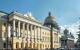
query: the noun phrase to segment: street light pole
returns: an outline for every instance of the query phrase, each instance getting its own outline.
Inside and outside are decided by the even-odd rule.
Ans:
[[[8,36],[7,38],[7,50],[8,50]]]
[[[13,33],[12,35],[12,50],[13,50]]]
[[[53,37],[52,32],[53,34],[53,28],[51,24],[50,35],[51,46],[50,44],[51,50],[53,50]]]

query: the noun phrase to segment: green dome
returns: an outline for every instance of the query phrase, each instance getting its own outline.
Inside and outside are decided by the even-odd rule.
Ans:
[[[56,23],[55,18],[54,16],[51,16],[51,12],[49,12],[48,18],[47,16],[44,22],[44,26],[49,26],[50,25],[55,28],[58,28],[58,24]]]

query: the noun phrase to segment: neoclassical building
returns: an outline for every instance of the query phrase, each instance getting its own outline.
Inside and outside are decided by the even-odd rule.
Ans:
[[[44,49],[50,49],[51,42],[50,35],[50,27],[44,25],[34,18],[30,12],[25,14],[17,13],[19,12],[14,11],[10,13],[5,13],[7,12],[0,11],[0,49],[7,48],[19,49],[20,48],[35,49],[41,50]],[[59,39],[60,30],[56,28],[53,28],[52,35],[52,40],[53,38],[52,42],[53,41],[52,45],[53,43],[52,47],[55,48],[59,48],[60,46],[60,39],[59,41],[60,37]]]

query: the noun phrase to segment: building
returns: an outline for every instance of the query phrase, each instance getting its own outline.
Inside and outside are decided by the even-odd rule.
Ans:
[[[70,49],[75,47],[74,38],[74,37],[71,32],[69,33],[70,32],[66,29],[64,30],[64,34],[65,35],[61,36],[61,48],[66,48]]]
[[[51,42],[50,37],[50,27],[45,26],[33,17],[31,13],[30,12],[25,14],[17,13],[19,12],[14,11],[10,13],[6,13],[2,11],[0,11],[0,49],[6,48],[11,49],[9,48],[14,49],[19,49],[23,48],[32,49],[39,49],[37,50],[46,49],[50,49]],[[60,39],[59,41],[60,37],[59,39],[60,30],[56,28],[53,28],[52,32],[53,34],[52,33],[53,38],[52,36],[53,40],[53,44],[52,47],[55,48],[59,48],[60,46],[60,41],[59,43]]]

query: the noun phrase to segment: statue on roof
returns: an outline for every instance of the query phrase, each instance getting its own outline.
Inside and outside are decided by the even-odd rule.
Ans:
[[[27,12],[29,13],[25,13],[24,16],[30,19],[36,20],[33,16],[31,12]]]

